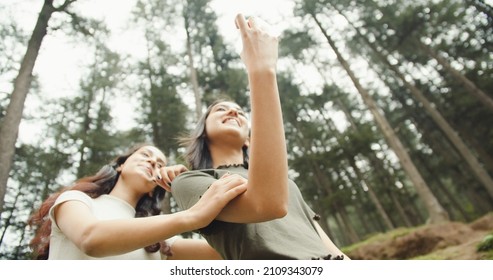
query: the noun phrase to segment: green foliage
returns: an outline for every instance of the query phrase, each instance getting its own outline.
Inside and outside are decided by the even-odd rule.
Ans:
[[[247,110],[250,106],[249,102],[249,98],[247,93],[248,89],[247,81],[248,81],[246,73],[243,69],[227,68],[215,73],[201,73],[200,77],[201,77],[200,81],[204,86],[204,94],[203,99],[204,103],[209,104],[218,99],[227,98],[234,100],[239,105]]]
[[[281,39],[279,43],[280,48],[279,55],[280,57],[289,56],[296,60],[303,60],[303,51],[307,49],[311,48],[316,45],[315,41],[309,33],[302,31],[286,30],[280,37]]]
[[[489,233],[491,234],[486,235],[483,239],[477,246],[477,251],[480,252],[485,252],[492,251],[493,253],[493,233]]]

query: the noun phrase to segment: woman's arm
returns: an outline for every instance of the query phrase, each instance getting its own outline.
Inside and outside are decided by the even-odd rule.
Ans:
[[[172,255],[167,257],[168,260],[221,260],[223,259],[218,252],[209,245],[205,240],[191,239],[179,239],[174,241],[171,248]]]
[[[241,34],[243,45],[241,56],[247,70],[250,88],[251,114],[251,131],[248,182],[247,191],[240,197],[229,204],[220,214],[219,219],[234,222],[259,222],[282,217],[287,214],[288,188],[288,178],[287,155],[282,115],[276,76],[276,68],[278,53],[278,39],[262,30],[254,19],[250,18],[247,23],[240,13],[236,18],[236,22]]]
[[[65,235],[82,251],[86,254],[93,257],[102,257],[126,253],[149,245],[168,238],[196,227],[197,221],[192,217],[181,212],[169,215],[164,215],[142,218],[138,218],[115,220],[98,220],[92,213],[87,205],[79,201],[68,201],[59,205],[55,210],[55,219],[58,226]]]
[[[140,218],[135,218],[115,220],[98,220],[85,203],[75,200],[70,200],[62,203],[54,209],[55,222],[63,233],[82,251],[89,256],[100,257],[123,254],[155,243],[164,240],[181,233],[204,227],[212,221],[229,201],[246,190],[246,184],[238,181],[224,179],[217,183],[213,183],[198,202],[194,206],[187,210],[171,214]]]

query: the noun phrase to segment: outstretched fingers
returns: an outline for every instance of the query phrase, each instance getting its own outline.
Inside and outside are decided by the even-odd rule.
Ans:
[[[253,17],[249,17],[248,22],[248,26],[252,29],[259,29],[259,27],[255,18]]]
[[[247,23],[242,13],[239,14],[238,13],[235,19],[235,22],[236,26],[240,31],[243,35],[246,31],[248,27],[247,24]]]
[[[240,56],[244,63],[249,74],[258,73],[270,73],[276,70],[278,51],[278,38],[268,32],[269,26],[259,18],[251,17],[247,21],[241,13],[236,16],[236,24],[241,33],[242,49]]]

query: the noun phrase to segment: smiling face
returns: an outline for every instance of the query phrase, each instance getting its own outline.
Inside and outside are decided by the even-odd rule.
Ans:
[[[160,150],[152,146],[145,146],[140,148],[131,155],[127,159],[120,167],[121,171],[121,179],[125,181],[128,185],[135,186],[140,192],[146,193],[153,190],[156,185],[155,180],[158,174],[160,168],[166,166],[166,158]],[[144,184],[144,188],[140,186]]]
[[[244,145],[248,138],[249,130],[246,114],[237,103],[225,101],[226,102],[221,102],[213,106],[206,120],[205,126],[207,138],[211,144],[220,143],[239,145],[240,149]]]

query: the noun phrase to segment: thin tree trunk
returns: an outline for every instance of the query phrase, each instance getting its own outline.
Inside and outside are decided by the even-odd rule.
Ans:
[[[26,237],[26,231],[27,227],[25,225],[24,227],[24,231],[23,231],[17,244],[13,258],[15,260],[19,260],[24,259],[24,260],[28,259],[27,255],[24,248],[25,248],[25,243],[24,241]]]
[[[372,184],[364,179],[363,176],[356,165],[353,158],[352,160],[351,158],[351,164],[360,181],[364,182],[368,190],[367,192],[370,198],[377,210],[377,211],[384,222],[386,226],[389,230],[395,229],[395,227],[392,222],[390,218],[380,202],[380,201],[373,190]]]
[[[363,236],[365,236],[370,233],[374,232],[374,231],[370,225],[368,223],[370,219],[368,217],[368,211],[366,211],[363,208],[364,205],[360,203],[356,203],[355,208],[356,213],[364,230],[364,232]],[[364,199],[362,193],[363,192],[359,192],[360,196],[360,199],[362,200]]]
[[[470,94],[471,94],[480,101],[480,103],[493,112],[493,99],[480,89],[470,80],[450,65],[450,63],[443,57],[436,52],[431,48],[418,40],[416,40],[419,49],[420,49],[435,59],[439,64],[443,66],[445,70],[464,85]]]
[[[357,177],[358,181],[360,185],[365,184],[368,190],[367,192],[366,192],[369,196],[377,211],[388,229],[393,229],[395,228],[392,222],[383,207],[378,198],[373,190],[372,184],[364,178],[359,169],[356,165],[354,156],[348,155],[347,157],[349,161],[350,165],[353,169]],[[319,110],[319,113],[323,116],[327,123],[332,133],[337,139],[338,143],[344,143],[340,136],[340,135],[336,130],[332,121],[322,110]],[[350,125],[353,125],[352,121]]]
[[[360,240],[359,238],[351,224],[350,224],[348,216],[345,211],[344,207],[341,207],[337,201],[334,201],[330,207],[335,210],[333,216],[335,217],[341,231],[350,233],[342,236],[349,236],[350,242],[354,243]],[[314,180],[317,186],[318,190],[324,191],[324,195],[328,197],[333,195],[330,182],[326,175],[317,167],[314,161],[310,161],[309,164],[312,165],[312,169],[315,175]],[[306,152],[311,146],[305,141],[306,139],[302,134],[299,127],[297,122],[295,122],[294,125],[297,132],[296,136],[296,140],[299,146],[303,148]],[[341,216],[337,216],[338,212]],[[324,218],[327,219],[328,217]]]
[[[367,37],[360,33],[360,32],[344,14],[342,11],[335,7],[340,14],[345,17],[357,33],[374,52],[381,61],[385,63],[399,78],[410,92],[414,98],[420,102],[426,111],[439,127],[458,151],[469,166],[471,170],[476,177],[483,185],[486,189],[493,199],[493,180],[483,166],[457,133],[428,99],[424,96],[423,92],[406,80],[405,75],[398,69],[396,65],[391,64],[387,57],[383,53],[379,51],[375,45],[369,41]],[[493,111],[493,99],[490,98],[463,75],[459,72],[451,67],[445,59],[437,54],[430,48],[422,43],[418,42],[426,52],[432,56],[458,79],[459,79],[470,88],[471,92],[474,90],[476,95],[485,103],[490,105]]]
[[[374,117],[376,122],[382,131],[390,146],[394,151],[399,159],[403,168],[407,173],[409,178],[413,183],[428,212],[429,216],[428,222],[432,224],[444,222],[449,220],[448,214],[433,194],[412,161],[405,149],[388,122],[378,109],[375,103],[367,91],[363,88],[345,60],[340,53],[331,37],[326,32],[314,13],[310,13],[312,17],[336,54],[338,60],[346,71]]]
[[[407,188],[403,188],[403,194],[402,194],[395,192],[390,193],[395,196],[396,200],[403,208],[408,215],[408,216],[413,224],[414,225],[419,225],[425,222],[426,222],[426,217],[424,216],[423,215],[421,207],[414,201],[413,200],[411,204],[409,198],[413,197],[413,194],[411,194],[409,189]],[[404,204],[401,202],[404,201]],[[400,198],[403,197],[405,198]]]
[[[387,193],[396,209],[405,225],[405,226],[410,227],[414,226],[413,225],[401,204],[394,194],[395,193],[391,190],[388,190]]]
[[[361,239],[350,222],[349,216],[345,208],[338,208],[337,211],[339,214],[341,218],[341,221],[347,231],[347,235],[348,235],[350,239],[352,244],[359,242]]]
[[[334,102],[338,104],[338,107],[342,110],[345,115],[348,122],[349,122],[350,126],[354,131],[358,130],[356,123],[353,117],[349,111],[347,107],[340,99],[336,99]],[[411,227],[413,225],[408,218],[404,210],[401,206],[397,201],[394,196],[391,196],[391,199],[396,207],[397,211],[401,217],[404,222],[406,226]],[[372,164],[373,168],[380,170],[384,170],[383,166],[380,163],[378,158],[373,154],[367,155],[367,156]],[[384,227],[378,219],[377,223],[383,232]],[[382,186],[383,185],[393,186],[393,184],[387,183],[382,182]],[[321,73],[323,72],[317,66],[318,71]],[[393,190],[388,190],[389,194]],[[387,216],[390,221],[392,220]],[[327,83],[326,79],[324,83]],[[384,176],[383,174],[379,176]]]
[[[87,170],[86,169],[86,164],[85,151],[87,147],[87,133],[81,133],[81,138],[82,142],[79,148],[79,164],[77,172],[77,177],[80,178],[86,175]],[[81,132],[88,132],[90,129],[90,125],[92,121],[91,117],[88,115],[91,110],[91,106],[94,98],[94,93],[93,88],[91,88],[87,98],[84,110],[84,118],[81,129]]]
[[[19,190],[16,195],[14,201],[13,200],[11,211],[10,208],[10,207],[6,209],[7,212],[9,208],[10,212],[7,216],[6,219],[4,219],[2,224],[3,230],[0,236],[0,246],[2,245],[3,241],[8,230],[11,225],[11,221],[13,217],[13,213],[16,208],[17,200],[18,202],[20,195],[21,197],[21,190]]]
[[[6,113],[0,125],[0,213],[2,212],[7,184],[14,154],[15,154],[15,145],[18,135],[19,127],[22,117],[25,101],[31,85],[33,69],[36,61],[43,38],[47,34],[48,22],[55,10],[53,6],[53,0],[45,0],[39,15],[34,29],[28,44],[28,46],[20,67],[19,73],[14,82],[14,87]]]
[[[402,80],[406,86],[417,100],[421,103],[427,112],[447,137],[461,155],[468,165],[473,173],[486,189],[491,197],[493,198],[493,180],[472,152],[462,140],[457,133],[427,99],[420,90],[408,83],[400,72],[395,72]],[[391,70],[398,71],[397,69],[393,69]]]
[[[354,244],[355,242],[356,241],[352,241],[349,235],[345,233],[345,227],[342,221],[339,213],[333,209],[331,210],[334,210],[334,219],[338,229],[339,229],[339,232],[341,232],[340,237],[341,235],[342,243],[345,244]]]
[[[493,174],[493,158],[485,148],[485,146],[481,144],[478,140],[468,133],[467,132],[463,127],[457,127],[457,131],[468,144],[473,147],[473,149],[477,151],[478,156],[484,164],[489,172],[487,173],[492,174]]]
[[[189,24],[188,15],[184,13],[183,17],[184,17],[186,36],[186,47],[188,59],[188,64],[190,72],[190,80],[192,87],[195,99],[195,107],[196,119],[199,120],[202,114],[202,98],[199,89],[197,74],[194,63],[193,55],[190,32],[189,31],[190,27]]]

